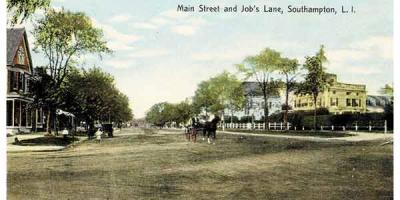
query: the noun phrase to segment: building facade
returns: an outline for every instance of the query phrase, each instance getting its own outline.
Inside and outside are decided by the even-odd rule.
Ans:
[[[7,85],[6,106],[6,118],[7,134],[14,134],[20,132],[27,132],[31,131],[32,127],[36,127],[40,126],[43,118],[41,110],[31,108],[32,99],[26,96],[29,92],[29,78],[32,74],[33,68],[27,35],[24,28],[14,28],[10,29],[7,29]]]
[[[260,90],[257,82],[243,82],[243,88],[245,93],[246,99],[246,104],[243,109],[239,111],[235,111],[225,110],[226,115],[238,117],[236,118],[240,119],[243,117],[253,117],[254,120],[262,120],[264,113],[264,99],[261,91]],[[281,112],[283,102],[280,95],[274,95],[269,98],[267,103],[269,111],[269,116],[275,113]]]
[[[329,112],[334,114],[351,113],[362,113],[366,112],[366,102],[367,98],[366,91],[366,86],[359,84],[351,84],[338,82],[336,74],[329,74],[328,78],[329,84],[328,88],[319,94],[317,98],[317,108],[327,108]],[[292,95],[292,106],[295,111],[310,111],[314,110],[312,95]]]

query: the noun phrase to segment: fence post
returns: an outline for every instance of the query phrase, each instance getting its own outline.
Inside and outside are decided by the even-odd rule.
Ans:
[[[281,121],[280,125],[280,129],[283,130],[283,125]]]
[[[276,122],[274,122],[274,130],[276,130]]]
[[[369,132],[373,131],[372,130],[371,121],[369,121]]]
[[[289,130],[290,128],[289,122],[287,122],[286,125],[286,130]]]
[[[346,130],[345,126],[342,126],[344,132]]]
[[[355,127],[355,131],[358,131],[358,125],[356,121]]]
[[[295,132],[297,129],[296,125],[294,128]]]
[[[332,131],[334,131],[334,125],[331,126]]]
[[[305,130],[303,125],[302,130],[304,131]]]
[[[386,135],[387,131],[387,120],[385,120],[384,123],[384,132]]]

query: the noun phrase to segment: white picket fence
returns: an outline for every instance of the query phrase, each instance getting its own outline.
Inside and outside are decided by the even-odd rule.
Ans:
[[[363,126],[359,126],[356,124],[352,126],[337,126],[333,125],[327,126],[323,126],[317,127],[322,131],[366,131],[370,132],[375,131],[382,131],[385,133],[389,132],[388,131],[387,126],[387,121],[385,120],[383,124],[380,126],[373,125]],[[231,129],[254,130],[261,130],[266,129],[265,124],[266,123],[224,123],[226,124],[218,124],[218,128],[222,128],[223,125],[224,125],[226,129]],[[270,130],[275,130],[279,131],[284,130],[310,130],[310,129],[303,126],[301,127],[292,126],[292,124],[288,122],[286,126],[284,122],[271,122],[267,124],[267,128]]]

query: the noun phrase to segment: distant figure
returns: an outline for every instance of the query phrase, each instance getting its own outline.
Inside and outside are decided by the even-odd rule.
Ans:
[[[69,133],[67,129],[65,128],[62,132],[63,138],[66,138]]]
[[[96,136],[96,140],[100,143],[101,141],[101,136],[103,133],[100,128],[96,131],[95,136]]]
[[[18,138],[19,137],[15,137],[14,142],[15,145],[20,145],[21,143]]]

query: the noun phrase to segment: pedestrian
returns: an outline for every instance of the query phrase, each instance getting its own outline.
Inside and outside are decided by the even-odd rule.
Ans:
[[[96,132],[95,134],[97,142],[99,142],[100,144],[101,140],[101,135],[104,133],[100,130],[102,129],[100,127]]]

